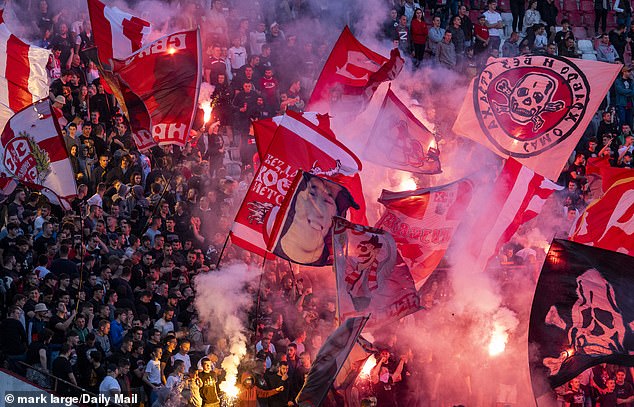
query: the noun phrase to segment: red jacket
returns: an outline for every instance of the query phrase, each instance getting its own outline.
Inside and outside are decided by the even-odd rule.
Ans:
[[[411,39],[414,44],[425,44],[427,40],[428,34],[428,26],[424,20],[420,21],[414,18],[411,22],[410,30],[411,34]]]

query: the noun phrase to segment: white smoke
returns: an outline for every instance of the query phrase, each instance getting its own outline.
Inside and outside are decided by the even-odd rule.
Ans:
[[[225,379],[219,386],[221,390],[227,397],[232,398],[237,395],[238,366],[246,354],[247,346],[247,339],[246,334],[248,329],[245,325],[247,318],[247,310],[252,304],[252,299],[246,288],[248,284],[256,275],[253,271],[249,271],[247,265],[242,263],[236,263],[225,266],[220,270],[197,275],[195,279],[196,296],[195,301],[196,308],[203,324],[212,328],[214,338],[227,338],[229,345],[229,353],[220,364],[225,373]]]

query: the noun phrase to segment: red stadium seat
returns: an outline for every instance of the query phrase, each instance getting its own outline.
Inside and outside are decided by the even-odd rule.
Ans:
[[[579,6],[578,5],[577,0],[563,0],[563,11],[566,12],[575,12],[579,10]]]
[[[508,0],[498,0],[497,7],[498,11],[509,11],[510,9],[509,3]]]
[[[482,11],[478,10],[470,10],[469,13],[469,17],[473,24],[477,23],[479,17],[482,13]]]
[[[569,20],[572,27],[580,27],[584,25],[583,17],[582,13],[578,12],[568,12],[567,15],[568,20]]]
[[[581,0],[580,7],[581,11],[586,12],[590,12],[594,13],[594,2],[592,1],[585,0]]]
[[[581,26],[577,26],[572,28],[573,35],[574,35],[576,40],[585,39],[586,39],[589,37],[585,28]]]

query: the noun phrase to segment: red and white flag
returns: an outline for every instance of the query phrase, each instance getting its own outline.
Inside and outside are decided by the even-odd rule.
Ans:
[[[395,79],[402,69],[404,61],[397,49],[392,50],[389,59],[367,48],[356,39],[348,27],[346,26],[334,46],[327,60],[317,81],[308,104],[309,110],[337,112],[338,114],[353,115],[363,111],[371,99],[376,90],[381,83]]]
[[[113,59],[122,59],[126,58],[141,48],[144,41],[151,32],[151,27],[150,23],[132,15],[115,7],[107,6],[99,0],[88,0],[88,8],[94,37],[94,41],[98,51],[98,56],[101,63],[105,65],[111,66]]]
[[[336,140],[329,138],[322,129],[299,113],[287,111],[274,136],[237,214],[231,230],[232,243],[262,256],[266,253],[269,236],[278,212],[299,169],[315,175],[338,182],[338,178],[353,178],[362,167],[361,162],[348,148]]]
[[[389,231],[395,239],[399,253],[409,268],[417,289],[421,287],[437,266],[443,257],[472,197],[473,185],[470,180],[461,180],[447,185],[413,191],[397,192],[383,191],[379,200],[387,209],[374,227]]]
[[[434,134],[427,129],[399,99],[392,91],[388,89],[381,108],[378,114],[364,152],[364,158],[375,163],[394,169],[416,173],[431,174],[437,174],[441,172],[441,164]]]
[[[66,148],[48,99],[44,99],[25,108],[12,117],[5,127],[0,139],[4,171],[21,183],[39,190],[53,202],[62,204],[67,209],[71,206],[67,204],[77,194],[74,174],[68,156]]]
[[[503,245],[509,241],[521,225],[536,217],[541,211],[546,201],[551,194],[564,188],[540,175],[513,159],[509,157],[498,177],[492,191],[488,196],[484,213],[480,214],[475,221],[470,224],[468,233],[469,238],[468,249],[475,260],[474,270],[484,271],[489,259],[496,254]]]
[[[135,133],[143,146],[151,144],[149,136],[159,145],[175,144],[181,146],[187,142],[196,112],[201,80],[201,50],[200,35],[198,29],[174,33],[161,38],[145,46],[125,60],[114,60],[114,74],[120,82],[126,85],[131,93],[142,101],[150,115],[151,121],[150,127],[143,132],[139,129]],[[138,105],[138,100],[126,99],[126,104]],[[121,88],[124,97],[126,89]]]
[[[514,58],[500,58],[492,60],[471,83],[453,128],[455,133],[472,139],[504,158],[512,157],[530,169],[552,180],[556,180],[566,162],[613,83],[621,68],[621,64],[610,64],[594,61],[547,56],[530,55]]]
[[[123,113],[128,119],[133,139],[138,150],[141,151],[146,151],[158,145],[150,133],[151,125],[151,118],[143,100],[131,90],[127,84],[120,80],[118,76],[109,71],[101,70],[101,77],[108,86],[120,105]]]
[[[366,328],[373,329],[398,320],[420,309],[420,303],[411,273],[398,255],[395,241],[391,234],[383,230],[352,223],[340,217],[334,217],[333,243],[334,261],[337,286],[337,308],[340,322],[351,316],[371,314]]]
[[[0,128],[4,128],[9,119],[17,112],[37,101],[48,96],[49,92],[48,79],[46,68],[51,51],[45,49],[29,45],[12,34],[4,22],[3,16],[4,10],[0,9]]]
[[[575,224],[570,240],[587,245],[594,246],[634,256],[634,170],[615,169],[620,172],[612,178],[613,182],[605,191],[604,195],[590,204],[585,210]],[[629,175],[620,171],[629,171]]]
[[[366,224],[368,223],[366,215],[366,205],[361,182],[359,174],[348,176],[340,174],[336,174],[331,177],[326,175],[325,178],[332,179],[346,188],[352,195],[359,208],[350,208],[350,218],[354,223]],[[253,122],[254,134],[258,152],[259,161],[262,162],[267,151],[275,135],[277,128],[283,120],[285,116],[276,116],[269,119],[264,119]],[[326,114],[320,114],[313,112],[302,112],[301,116],[312,123],[318,128],[321,135],[331,140],[336,140],[336,137],[330,126],[330,117]],[[314,160],[309,156],[310,161],[303,163],[302,168],[312,168]]]

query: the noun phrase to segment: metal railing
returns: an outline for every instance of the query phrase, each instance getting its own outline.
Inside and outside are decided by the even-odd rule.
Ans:
[[[89,395],[91,399],[98,400],[99,395],[87,390],[68,381],[60,378],[52,374],[52,373],[41,368],[30,365],[22,361],[16,361],[20,365],[28,372],[28,368],[48,377],[51,384],[52,384],[50,389],[41,388],[42,391],[49,391],[57,394],[59,384],[61,383],[71,389],[72,396],[80,396],[84,394]],[[79,406],[90,406],[101,407],[102,405],[98,403],[81,404],[80,402]],[[124,407],[123,405],[115,403],[110,403],[109,406]],[[37,384],[31,382],[24,377],[26,381],[37,386]]]

